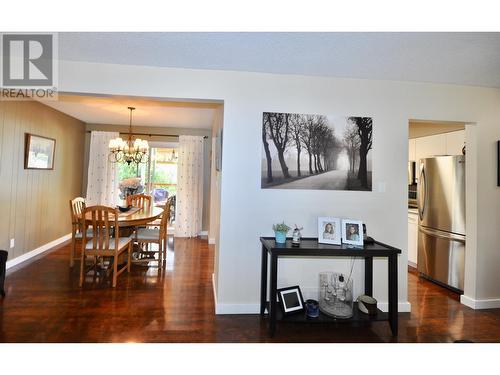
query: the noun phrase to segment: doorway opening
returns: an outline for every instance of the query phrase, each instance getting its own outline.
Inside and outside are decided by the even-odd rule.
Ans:
[[[419,282],[431,282],[437,285],[439,289],[458,301],[466,288],[466,279],[476,277],[466,271],[466,247],[475,248],[475,242],[466,234],[475,223],[467,213],[476,191],[468,188],[466,197],[466,183],[469,187],[474,177],[475,146],[474,141],[474,124],[457,122],[409,120],[408,157],[408,268],[413,278],[418,277]]]

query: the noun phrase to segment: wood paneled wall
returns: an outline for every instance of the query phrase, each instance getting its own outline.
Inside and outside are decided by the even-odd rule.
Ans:
[[[68,200],[81,194],[85,128],[84,123],[40,103],[32,101],[6,102],[0,100],[0,249],[8,250],[10,260],[67,234],[71,231]],[[54,170],[24,170],[24,161],[25,133],[31,133],[56,139]],[[11,249],[9,245],[11,238],[15,238],[15,247]]]

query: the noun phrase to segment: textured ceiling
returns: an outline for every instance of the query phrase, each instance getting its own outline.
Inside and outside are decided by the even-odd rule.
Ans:
[[[294,74],[424,82],[459,84],[492,87],[500,87],[500,33],[359,33],[59,33],[60,42],[59,53],[61,59],[95,62],[152,66]]]
[[[87,123],[100,124],[129,125],[129,113],[128,106],[136,107],[133,116],[133,126],[177,127],[182,128],[211,129],[214,116],[218,104],[212,103],[182,102],[177,102],[130,97],[102,96],[70,95],[60,94],[57,101],[43,101],[44,104]]]

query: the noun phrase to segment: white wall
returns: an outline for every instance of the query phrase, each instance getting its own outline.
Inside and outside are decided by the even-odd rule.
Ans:
[[[500,299],[500,253],[497,248],[500,238],[497,224],[500,220],[500,190],[496,185],[496,154],[494,141],[500,138],[500,90],[444,85],[233,72],[192,70],[69,62],[60,62],[60,91],[193,99],[215,99],[224,101],[224,151],[221,196],[220,240],[217,295],[219,312],[256,312],[259,299],[260,252],[259,235],[272,235],[271,224],[284,219],[289,223],[305,225],[304,235],[316,236],[316,217],[323,215],[358,218],[366,222],[369,234],[377,239],[403,249],[399,262],[399,300],[404,310],[407,299],[407,177],[408,119],[454,121],[476,123],[476,134],[478,143],[477,162],[481,167],[477,172],[477,223],[467,221],[477,229],[477,244],[468,240],[468,252],[475,255],[477,266],[470,272],[475,280],[475,287],[464,291],[471,300],[486,298]],[[260,190],[261,124],[263,111],[372,116],[374,120],[373,192],[270,190]],[[281,263],[279,285],[300,284],[307,293],[317,287],[317,272],[335,267],[346,267],[346,262],[325,260],[305,261],[288,260]],[[379,260],[375,266],[374,295],[382,302],[386,301],[386,263]],[[362,262],[358,262],[355,282],[358,287],[362,285]],[[377,191],[380,185],[385,185],[385,191]]]
[[[214,258],[214,280],[215,286],[217,289],[218,281],[218,263],[219,259],[220,233],[220,215],[221,193],[221,181],[222,171],[217,171],[216,164],[216,158],[218,157],[217,144],[217,136],[220,130],[223,129],[223,107],[221,107],[216,109],[212,128],[212,143],[211,166],[210,197],[210,214],[209,239],[209,244],[215,245]]]

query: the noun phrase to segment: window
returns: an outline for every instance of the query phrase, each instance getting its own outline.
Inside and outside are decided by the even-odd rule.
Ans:
[[[169,197],[176,195],[177,189],[177,162],[178,152],[176,147],[154,147],[154,144],[150,149],[150,158],[148,163],[138,165],[134,163],[129,165],[122,163],[118,163],[118,171],[119,181],[127,178],[136,177],[140,177],[142,182],[145,187],[144,193],[153,196],[155,202],[163,202]]]

